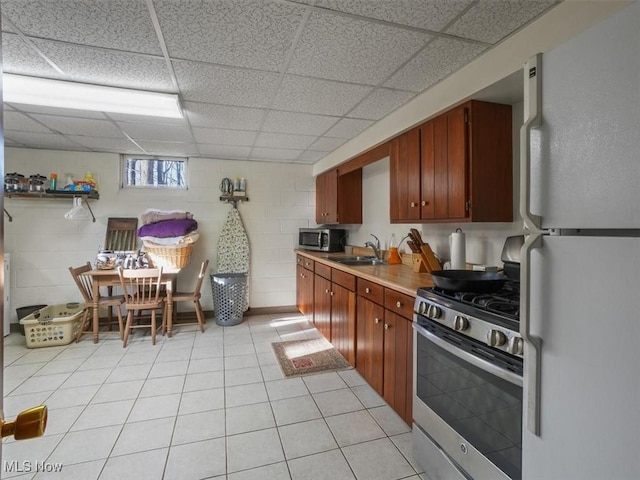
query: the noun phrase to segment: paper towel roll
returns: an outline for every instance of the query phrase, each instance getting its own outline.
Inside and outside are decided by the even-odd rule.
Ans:
[[[465,234],[459,229],[450,235],[451,259],[451,268],[455,270],[462,270],[466,268],[466,255]]]

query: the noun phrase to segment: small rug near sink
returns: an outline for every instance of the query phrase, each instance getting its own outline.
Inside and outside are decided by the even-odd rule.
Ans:
[[[280,366],[282,373],[287,377],[351,368],[351,366],[344,358],[328,341],[323,338],[312,339],[277,342],[273,342],[272,347]]]

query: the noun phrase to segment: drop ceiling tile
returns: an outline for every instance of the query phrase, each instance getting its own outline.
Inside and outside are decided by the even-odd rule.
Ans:
[[[297,159],[302,152],[302,150],[257,147],[252,150],[250,160],[266,160],[288,162]]]
[[[378,120],[395,110],[406,103],[413,98],[416,94],[412,92],[379,88],[366,98],[352,110],[346,116],[357,118],[374,120]]]
[[[165,60],[160,57],[103,50],[98,48],[69,45],[53,42],[36,41],[37,46],[57,65],[69,76],[68,80],[112,86],[163,92],[172,92],[173,88]]]
[[[329,137],[339,137],[347,139],[356,136],[374,123],[373,121],[346,118],[340,120],[337,124],[327,131],[325,135]]]
[[[265,114],[265,110],[252,108],[207,104],[202,103],[186,102],[184,108],[190,121],[193,126],[247,130],[258,130],[263,120]]]
[[[39,55],[35,49],[25,43],[21,38],[16,35],[6,34],[3,30],[2,35],[2,65],[4,73],[10,73],[31,76],[40,76],[50,78],[63,78],[63,76],[57,71]]]
[[[446,38],[440,38],[435,40],[424,50],[409,62],[386,82],[384,86],[419,92],[433,85],[462,67],[481,54],[487,47],[477,44]]]
[[[144,123],[145,124],[170,125],[176,125],[180,126],[185,125],[185,118],[173,118],[154,116],[137,115],[129,114],[124,114],[108,112],[106,113],[106,117],[118,122]]]
[[[320,13],[313,13],[308,22],[295,49],[289,68],[288,73],[370,85],[377,85],[414,54],[429,40],[429,35],[377,23],[369,22],[346,17]]]
[[[67,135],[69,139],[91,150],[100,151],[107,151],[121,153],[136,153],[143,154],[144,152],[134,143],[127,139],[94,137],[86,136]]]
[[[307,148],[316,140],[317,136],[283,134],[262,132],[259,135],[256,142],[256,147],[265,147],[303,150]]]
[[[510,34],[548,9],[556,2],[548,0],[480,0],[450,27],[446,31],[446,33],[494,44]]]
[[[314,150],[319,152],[323,152],[323,156],[327,152],[332,151],[337,148],[345,142],[345,138],[341,138],[329,137],[325,136],[321,137],[309,147],[310,150]]]
[[[252,131],[221,129],[215,129],[196,127],[193,129],[194,137],[198,143],[209,144],[215,144],[241,146],[246,146],[251,147],[254,143],[258,132]]]
[[[161,55],[161,52],[145,0],[125,0],[91,1],[69,0],[60,1],[42,0],[31,1],[17,0],[2,0],[2,14],[12,21],[21,31],[27,35],[73,43],[90,45],[126,51],[134,51]]]
[[[51,129],[64,134],[114,138],[125,138],[121,131],[117,127],[107,120],[87,119],[48,115],[35,114],[31,117]]]
[[[38,132],[47,133],[54,133],[48,128],[22,113],[14,111],[6,111],[4,114],[4,119],[3,123],[5,132],[10,131],[24,131],[36,133]]]
[[[372,87],[312,78],[287,75],[284,78],[273,103],[273,108],[282,110],[342,116],[369,93],[372,91]]]
[[[314,5],[321,7],[361,16],[434,31],[439,31],[468,6],[473,0],[396,0],[392,1],[386,0],[318,0]]]
[[[173,142],[192,142],[193,138],[187,126],[142,124],[120,122],[118,124],[121,129],[134,140],[149,140]]]
[[[281,133],[288,133],[304,135],[321,135],[340,119],[336,117],[277,111],[269,111],[265,119],[263,127],[263,131]]]
[[[176,75],[182,96],[185,100],[251,107],[265,107],[269,106],[274,96],[279,80],[279,75],[275,73],[227,67],[222,67],[192,62],[174,61],[174,66]]]
[[[200,156],[205,157],[228,159],[248,160],[251,151],[251,147],[218,145],[208,144],[199,144]]]
[[[171,155],[181,157],[188,157],[198,155],[198,149],[193,143],[173,142],[151,141],[136,141],[144,150],[146,152],[151,155]]]
[[[169,52],[172,57],[275,71],[281,70],[301,22],[306,8],[282,2],[267,0],[219,0],[215,2],[177,2],[173,0],[156,0],[154,3]]]
[[[26,132],[9,132],[5,135],[11,142],[15,142],[20,144],[27,145],[31,148],[59,150],[85,150],[84,148],[68,139],[64,136],[59,134],[50,134]]]
[[[326,156],[326,152],[320,152],[308,150],[304,152],[300,155],[296,161],[296,163],[313,164],[320,160]]]

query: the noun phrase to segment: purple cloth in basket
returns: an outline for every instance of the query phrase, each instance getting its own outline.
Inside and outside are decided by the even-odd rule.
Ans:
[[[151,224],[144,225],[138,229],[138,237],[153,237],[162,238],[182,236],[194,231],[198,229],[198,224],[196,220],[190,219],[175,219],[171,220],[166,220]]]

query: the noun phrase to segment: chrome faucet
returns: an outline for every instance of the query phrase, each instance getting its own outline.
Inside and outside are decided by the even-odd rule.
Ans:
[[[374,254],[377,260],[382,260],[381,255],[381,250],[380,240],[375,235],[371,234],[371,236],[375,239],[376,243],[374,244],[373,242],[369,241],[365,242],[363,246],[368,247],[373,248]]]

